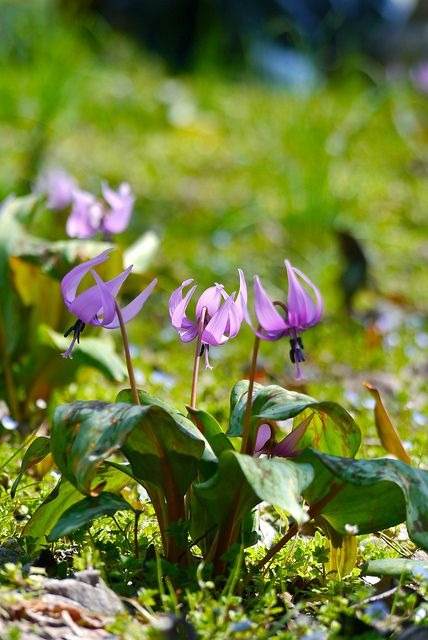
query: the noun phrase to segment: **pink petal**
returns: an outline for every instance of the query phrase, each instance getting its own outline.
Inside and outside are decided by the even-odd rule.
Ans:
[[[222,300],[226,296],[223,285],[215,283],[215,285],[206,289],[201,295],[196,305],[196,318],[200,319],[204,306],[207,311],[208,317],[213,317],[218,310],[221,304]]]
[[[172,325],[177,329],[181,329],[183,321],[186,317],[186,310],[191,298],[196,290],[196,285],[189,290],[185,296],[177,305],[171,315],[171,319]]]
[[[110,206],[110,210],[105,214],[102,223],[103,229],[109,233],[121,233],[127,228],[131,217],[135,200],[134,196],[128,183],[122,183],[117,191],[112,190],[107,184],[103,184],[102,189],[104,198]]]
[[[322,301],[320,293],[313,283],[300,271],[295,269],[287,259],[285,262],[289,286],[287,302],[288,312],[288,322],[290,326],[299,330],[303,330],[318,322],[322,314]],[[297,274],[308,284],[315,294],[316,300],[316,304],[308,293],[298,281]]]
[[[186,286],[190,285],[193,281],[193,279],[189,279],[184,281],[178,288],[174,290],[169,299],[169,310],[170,318],[172,319],[173,314],[178,305],[183,299],[183,290]]]
[[[94,270],[90,270],[97,284],[102,305],[102,312],[103,316],[101,321],[100,319],[100,324],[108,324],[112,321],[114,317],[116,312],[115,305],[115,300],[107,285]],[[82,317],[81,319],[85,321]]]
[[[241,320],[245,319],[248,324],[251,324],[247,306],[248,298],[247,287],[245,277],[243,271],[240,269],[238,269],[240,284],[238,295],[235,302],[239,310],[241,316]]]
[[[279,337],[285,333],[288,328],[285,321],[278,312],[262,286],[259,277],[254,276],[255,313],[258,321],[264,332],[259,332],[261,337],[273,334]]]
[[[292,457],[297,455],[300,451],[298,446],[300,441],[304,435],[312,419],[314,414],[312,413],[306,418],[278,444],[272,449],[272,455],[282,457]]]
[[[73,193],[73,200],[72,209],[66,223],[66,231],[69,237],[86,238],[92,237],[97,231],[97,226],[92,225],[91,213],[91,209],[96,203],[95,197],[91,194],[82,190],[75,190]]]
[[[228,298],[210,320],[203,331],[201,339],[203,343],[214,346],[218,346],[225,343],[230,338],[225,333],[226,328],[230,318],[231,309],[234,304],[233,295]]]
[[[295,273],[301,277],[307,284],[312,290],[315,296],[314,314],[311,320],[310,319],[311,325],[319,322],[322,318],[324,309],[323,300],[319,290],[309,278],[301,271],[297,268],[293,267]]]
[[[113,249],[109,248],[91,260],[86,261],[75,267],[65,275],[61,282],[61,289],[64,301],[68,308],[75,298],[77,289],[82,279],[93,267],[106,261]]]
[[[272,434],[271,428],[269,424],[261,424],[258,429],[256,438],[255,449],[254,448],[255,454],[261,453],[263,449],[267,443],[270,439]]]
[[[235,337],[238,333],[242,323],[243,319],[241,310],[238,306],[235,301],[232,306],[231,304],[228,322],[225,330],[225,334],[230,338]]]
[[[181,340],[186,343],[191,341],[195,339],[198,333],[198,325],[190,320],[186,318],[184,318],[181,326],[178,330],[179,335]]]
[[[157,279],[155,278],[138,296],[121,310],[121,312],[124,323],[128,322],[137,315],[151,294],[157,283]],[[103,325],[105,328],[110,329],[118,328],[120,325],[119,320],[116,314],[112,322]]]

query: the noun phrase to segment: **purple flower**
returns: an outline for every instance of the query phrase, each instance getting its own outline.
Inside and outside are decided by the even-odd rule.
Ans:
[[[81,190],[76,190],[73,195],[73,202],[71,211],[66,224],[66,230],[69,237],[82,239],[89,238],[95,235],[100,227],[102,219],[104,214],[102,206],[91,193]]]
[[[270,424],[264,423],[259,426],[257,433],[254,454],[257,456],[263,453],[271,456],[275,456],[287,458],[291,458],[296,456],[301,452],[302,448],[300,442],[305,434],[313,418],[313,414],[310,414],[294,429],[278,443],[275,443],[273,430]]]
[[[90,238],[100,232],[107,236],[123,232],[129,224],[135,200],[129,184],[123,182],[115,192],[105,182],[102,187],[105,202],[101,202],[88,192],[81,190],[74,190],[72,209],[66,225],[67,234],[71,237],[84,238]]]
[[[121,183],[117,191],[112,190],[106,183],[102,185],[103,196],[109,207],[105,212],[101,222],[101,226],[103,231],[108,234],[115,234],[123,232],[127,228],[129,224],[133,209],[135,198],[128,183]]]
[[[296,377],[300,379],[301,375],[299,363],[305,361],[303,344],[299,334],[318,323],[321,319],[323,314],[323,303],[319,290],[303,272],[292,266],[290,262],[286,259],[285,264],[288,280],[288,294],[286,303],[279,301],[272,301],[265,291],[257,275],[254,279],[255,312],[259,325],[257,332],[260,338],[272,341],[277,340],[284,336],[290,336],[290,359],[296,366]],[[301,283],[305,283],[311,294],[307,290]],[[278,311],[278,307],[282,312]]]
[[[66,338],[73,331],[73,339],[68,349],[63,353],[63,357],[71,358],[71,354],[76,342],[79,343],[80,335],[86,324],[103,327],[109,329],[114,329],[120,326],[116,305],[116,297],[122,285],[132,270],[132,265],[111,280],[104,282],[93,268],[107,260],[112,249],[108,249],[96,257],[81,264],[72,269],[63,279],[61,283],[61,290],[65,305],[70,312],[77,317],[77,322],[64,334]],[[124,323],[130,321],[141,309],[156,285],[158,279],[154,279],[137,297],[122,309],[121,313]],[[77,290],[81,281],[89,271],[95,280],[95,285],[77,295]]]
[[[199,298],[196,304],[194,320],[189,319],[185,313],[197,286],[192,286],[183,297],[184,289],[192,284],[192,279],[184,281],[172,294],[169,301],[169,311],[172,324],[183,342],[189,342],[197,338],[201,339],[201,355],[205,352],[206,367],[211,369],[208,358],[210,346],[219,346],[236,336],[244,319],[248,319],[247,304],[247,289],[243,271],[238,269],[240,284],[238,295],[232,294],[228,296],[223,285],[216,283],[204,291]]]
[[[37,191],[47,194],[47,207],[50,209],[62,209],[68,207],[72,201],[74,191],[77,187],[77,183],[71,176],[61,169],[51,169],[42,176],[37,185]]]

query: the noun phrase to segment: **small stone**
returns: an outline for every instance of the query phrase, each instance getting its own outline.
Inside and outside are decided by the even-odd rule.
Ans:
[[[92,570],[87,570],[76,574],[76,578],[71,578],[62,580],[52,579],[45,580],[43,584],[44,590],[48,593],[68,598],[84,607],[88,610],[95,613],[100,613],[109,616],[113,616],[124,611],[124,607],[120,599],[105,583],[96,571]]]

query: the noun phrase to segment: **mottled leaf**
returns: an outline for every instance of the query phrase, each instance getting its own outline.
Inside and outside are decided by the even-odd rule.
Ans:
[[[322,516],[334,530],[342,534],[349,533],[349,526],[355,526],[357,532],[363,534],[382,530],[406,521],[410,538],[419,546],[428,549],[428,472],[421,469],[416,469],[400,461],[390,459],[360,460],[331,456],[316,451],[306,450],[299,458],[300,462],[309,463],[313,466],[316,480],[310,485],[304,495],[311,505],[315,504],[330,491],[333,483],[341,488],[336,494],[323,508],[321,512]]]
[[[335,455],[344,455],[353,457],[358,450],[361,440],[361,431],[349,413],[337,403],[326,401],[319,402],[310,396],[287,390],[277,385],[263,386],[255,383],[253,398],[252,411],[252,429],[254,433],[260,424],[266,421],[281,421],[296,417],[303,412],[314,411],[315,415],[298,445],[303,449],[308,446]],[[234,436],[242,434],[242,426],[247,398],[248,381],[239,381],[232,391],[231,400],[231,415],[228,435]]]
[[[183,416],[177,419],[163,408],[152,404],[147,406],[132,405],[123,403],[111,404],[93,401],[76,403],[59,407],[54,414],[52,437],[52,452],[56,463],[64,475],[83,493],[95,495],[102,488],[92,484],[98,466],[115,451],[120,449],[131,464],[133,475],[141,482],[148,483],[162,489],[174,479],[174,489],[183,496],[191,482],[196,477],[199,461],[208,445],[192,422]]]

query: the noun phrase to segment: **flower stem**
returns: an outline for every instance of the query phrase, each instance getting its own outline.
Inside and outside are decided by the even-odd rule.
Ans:
[[[257,369],[257,361],[260,342],[260,339],[256,334],[254,342],[249,379],[248,393],[243,422],[243,431],[241,447],[241,453],[245,453],[251,455],[253,454],[254,444],[254,434],[251,433],[251,418],[253,395],[255,377]]]
[[[136,384],[135,376],[130,353],[129,344],[128,338],[125,325],[121,311],[119,305],[115,301],[115,305],[120,327],[121,335],[124,348],[126,363],[130,385],[131,389],[132,397],[134,404],[140,405],[140,401]]]
[[[203,329],[205,321],[206,311],[206,307],[204,307],[201,314],[201,318],[200,318],[198,335],[196,343],[193,365],[192,382],[191,390],[190,407],[192,409],[196,409],[198,380],[201,356],[201,348],[202,344],[201,339]]]

